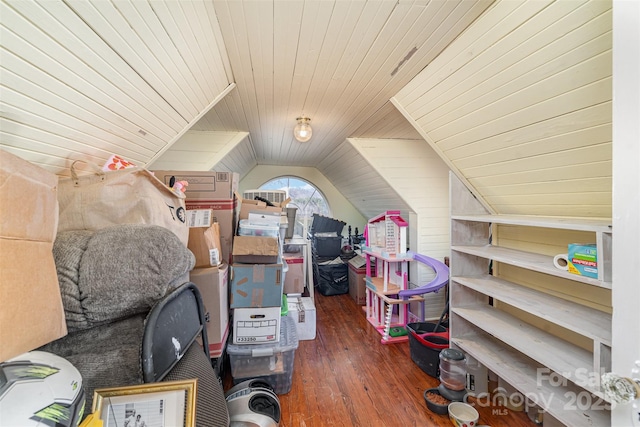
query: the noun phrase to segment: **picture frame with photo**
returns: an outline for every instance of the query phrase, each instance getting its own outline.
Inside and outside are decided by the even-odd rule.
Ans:
[[[102,420],[104,427],[195,427],[195,410],[197,386],[197,379],[151,383],[129,386],[97,389],[94,391],[92,412],[96,418]]]

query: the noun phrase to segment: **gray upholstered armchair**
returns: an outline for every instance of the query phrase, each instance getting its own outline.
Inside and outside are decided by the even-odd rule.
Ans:
[[[196,425],[206,427],[229,425],[229,419],[222,387],[201,344],[206,342],[206,328],[203,328],[202,303],[196,287],[188,283],[188,275],[195,262],[193,255],[173,233],[161,227],[146,225],[120,225],[93,232],[84,230],[60,232],[56,238],[53,249],[69,335],[39,348],[66,358],[81,372],[87,400],[85,412],[90,412],[94,389],[139,384],[146,382],[198,378],[198,399],[196,405]],[[149,354],[170,354],[162,364],[157,360],[150,364]],[[172,319],[180,319],[171,323],[164,320],[170,310]],[[170,348],[166,348],[165,332],[169,336]]]

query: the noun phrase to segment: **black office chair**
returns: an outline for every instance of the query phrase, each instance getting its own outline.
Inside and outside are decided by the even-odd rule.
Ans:
[[[182,285],[156,304],[152,309],[146,319],[142,347],[142,361],[143,379],[145,383],[164,381],[171,381],[197,378],[196,426],[211,427],[228,426],[230,422],[229,415],[223,390],[220,380],[216,375],[209,358],[205,314],[201,296],[195,284],[189,282]]]

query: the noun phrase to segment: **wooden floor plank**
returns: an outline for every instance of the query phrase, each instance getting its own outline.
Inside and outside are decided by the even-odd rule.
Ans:
[[[327,297],[316,292],[316,311],[317,319],[315,340],[300,341],[296,351],[291,392],[279,396],[282,415],[280,427],[365,426],[369,427],[420,426],[448,427],[452,425],[447,416],[432,413],[424,403],[423,394],[426,389],[438,386],[439,380],[426,374],[412,361],[408,343],[380,344],[381,335],[366,321],[362,306],[357,306],[348,294]],[[524,427],[534,426],[525,413],[510,411],[503,407],[477,407],[481,415],[479,423],[493,426]],[[226,391],[232,386],[233,380],[227,367],[224,371],[223,383]]]

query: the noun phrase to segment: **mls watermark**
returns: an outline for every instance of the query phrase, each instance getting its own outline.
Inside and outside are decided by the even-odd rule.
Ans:
[[[537,389],[544,387],[548,391],[535,391],[523,393],[509,391],[502,387],[495,388],[490,394],[485,392],[476,394],[470,392],[469,396],[476,398],[468,403],[482,407],[491,407],[493,415],[507,415],[510,408],[523,408],[525,412],[539,408],[548,408],[552,406],[552,401],[556,406],[561,403],[563,411],[574,411],[597,410],[608,411],[615,407],[615,402],[608,402],[602,398],[593,394],[588,390],[599,390],[601,374],[578,367],[575,371],[558,373],[547,368],[538,368],[536,374],[536,381]],[[581,390],[572,386],[574,384],[585,389]],[[551,389],[551,393],[547,392]]]

